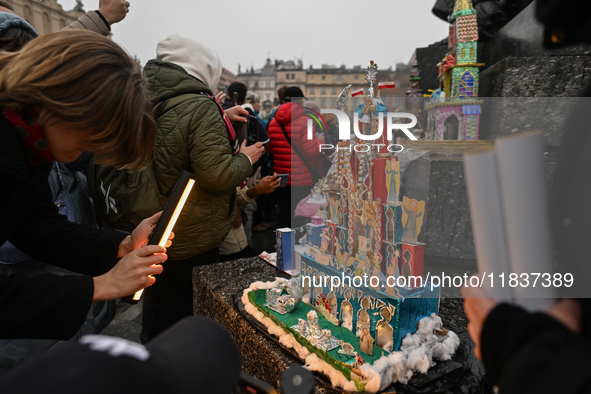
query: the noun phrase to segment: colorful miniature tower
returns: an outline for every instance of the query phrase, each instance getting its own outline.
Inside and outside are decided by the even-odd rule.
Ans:
[[[456,0],[454,10],[450,18],[448,53],[438,65],[440,85],[438,90],[433,93],[431,102],[426,105],[425,110],[427,114],[427,138],[435,140],[478,140],[479,126],[482,100],[478,100],[479,70],[484,64],[477,63],[477,51],[478,31],[477,16],[472,6],[472,0]]]
[[[455,56],[455,65],[446,72],[451,72],[451,97],[459,99],[466,99],[478,96],[479,64],[477,64],[477,49],[478,33],[477,16],[472,6],[471,0],[457,0],[455,6],[454,11],[451,17],[452,25],[450,29],[449,49],[451,54]]]

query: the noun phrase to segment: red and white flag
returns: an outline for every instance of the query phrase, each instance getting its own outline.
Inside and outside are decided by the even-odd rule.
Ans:
[[[358,96],[363,94],[364,90],[364,88],[360,88],[358,89],[357,89],[351,92],[351,96],[354,97]]]
[[[378,84],[378,89],[384,89],[395,88],[396,86],[395,82],[381,82],[379,83]]]

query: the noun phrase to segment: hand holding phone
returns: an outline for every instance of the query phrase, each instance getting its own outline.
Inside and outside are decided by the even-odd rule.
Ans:
[[[280,174],[276,176],[281,180],[279,187],[283,187],[287,186],[288,181],[290,176],[290,174]]]

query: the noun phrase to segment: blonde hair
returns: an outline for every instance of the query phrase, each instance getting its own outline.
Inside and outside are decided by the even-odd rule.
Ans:
[[[68,30],[45,35],[26,44],[20,52],[0,54],[0,105],[15,110],[35,109],[41,124],[55,116],[72,127],[87,132],[87,149],[95,152],[98,163],[115,167],[135,170],[146,167],[153,159],[156,141],[156,125],[152,115],[153,107],[139,66],[120,46],[96,33],[78,30]]]

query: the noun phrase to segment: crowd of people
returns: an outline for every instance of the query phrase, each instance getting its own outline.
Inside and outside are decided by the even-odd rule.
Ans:
[[[114,348],[145,362],[144,350],[155,354],[156,363],[176,363],[173,351],[183,355],[185,345],[216,353],[209,344],[177,341],[205,328],[229,346],[224,352],[230,359],[219,362],[232,368],[225,392],[230,392],[238,377],[239,357],[227,334],[202,319],[182,320],[193,315],[192,267],[256,255],[252,231],[268,230],[269,207],[279,206],[278,227],[300,227],[307,218],[294,216],[297,203],[306,197],[317,180],[328,170],[318,145],[335,138],[334,118],[327,129],[315,130],[309,139],[305,107],[315,107],[298,87],[278,88],[278,103],[267,120],[260,117],[260,98],[239,81],[230,85],[227,92],[215,92],[223,69],[216,51],[191,38],[175,35],[167,36],[155,47],[155,57],[142,68],[108,36],[112,24],[123,21],[131,4],[122,0],[101,0],[100,6],[59,32],[40,36],[31,25],[13,12],[9,4],[0,0],[0,227],[0,371],[12,369],[0,383],[13,392],[23,392],[23,371],[13,367],[35,353],[43,353],[61,341],[99,333],[115,315],[114,301],[145,288],[141,340],[146,346],[110,342],[91,337],[29,364],[29,373],[54,363],[60,351],[90,360],[87,368],[114,363]],[[523,392],[550,387],[544,378],[532,384],[530,376],[553,376],[551,371],[561,369],[581,392],[587,389],[584,356],[589,344],[589,302],[564,298],[547,314],[531,314],[511,305],[499,305],[477,290],[466,290],[466,310],[478,357],[482,357],[494,381],[506,392]],[[556,173],[556,191],[554,197],[556,238],[566,261],[583,261],[586,251],[580,234],[589,235],[588,182],[584,183],[588,161],[580,147],[590,139],[581,133],[588,125],[588,113],[581,108],[566,132],[563,159]],[[193,173],[198,180],[165,247],[147,244],[158,221],[165,201],[183,170]],[[128,206],[111,197],[124,194],[121,179],[143,193],[153,190],[153,197],[137,215],[134,193],[125,194]],[[193,383],[185,366],[157,384],[172,385]],[[543,12],[557,5],[540,1],[540,15],[550,30],[555,20]],[[81,374],[69,384],[79,388],[88,375]],[[562,368],[565,360],[577,360],[577,368]],[[99,348],[107,354],[105,361],[91,352]],[[278,175],[289,175],[284,188]],[[520,323],[505,330],[508,320]],[[136,367],[147,372],[150,365]],[[199,376],[207,381],[209,372]],[[105,184],[107,174],[113,182]]]
[[[122,21],[129,10],[128,1],[104,0],[97,11],[92,11],[61,31],[40,36],[31,25],[12,11],[10,4],[0,0],[0,130],[0,181],[4,187],[1,194],[0,273],[0,373],[34,354],[43,353],[62,341],[99,333],[115,315],[115,300],[144,289],[141,342],[148,343],[185,317],[193,316],[192,267],[252,255],[252,219],[257,211],[256,197],[275,192],[281,182],[269,161],[270,151],[285,142],[285,137],[269,139],[267,121],[258,117],[259,96],[247,93],[246,85],[234,82],[227,93],[215,91],[222,73],[222,62],[213,50],[192,39],[178,35],[169,36],[158,43],[154,57],[142,69],[123,49],[106,37],[112,24]],[[183,170],[191,172],[198,180],[165,247],[147,245],[165,201]],[[153,190],[156,198],[141,201],[122,186],[137,182],[141,190]],[[288,122],[285,109],[272,122]],[[289,157],[285,158],[282,173],[290,174]],[[134,205],[142,205],[143,216],[138,220]],[[306,129],[296,130],[287,125],[292,137]],[[260,220],[257,226],[269,229],[269,225]],[[114,182],[104,183],[107,175]],[[152,189],[141,189],[149,183]]]

